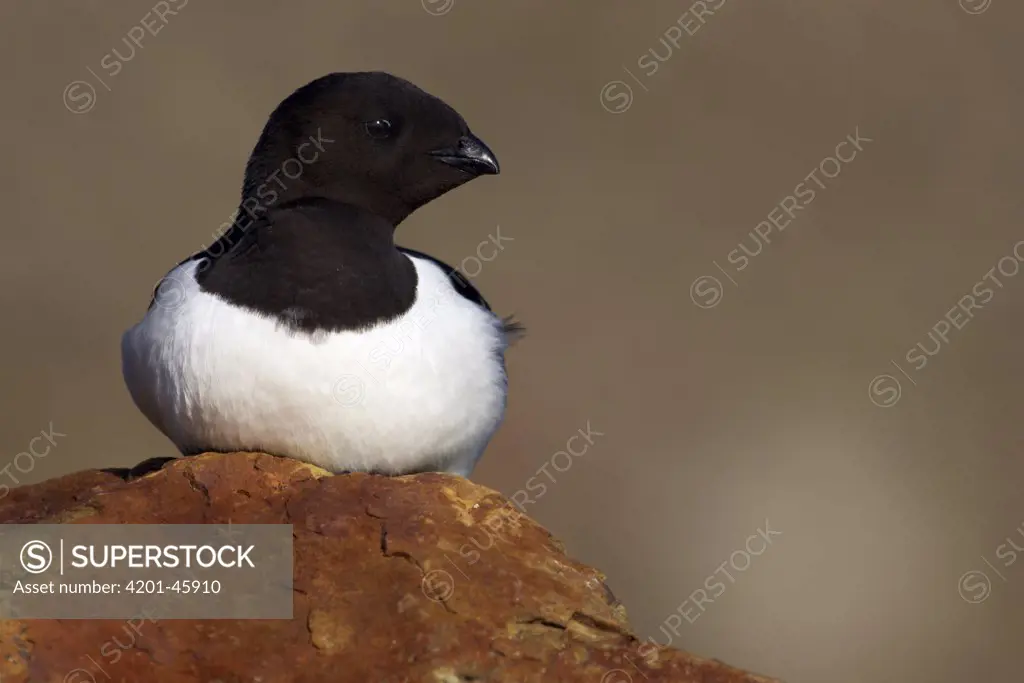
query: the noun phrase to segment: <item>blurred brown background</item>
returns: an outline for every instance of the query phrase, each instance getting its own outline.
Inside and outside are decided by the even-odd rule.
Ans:
[[[474,182],[418,212],[399,230],[400,241],[457,264],[498,228],[512,243],[474,279],[499,312],[519,314],[531,334],[509,354],[512,391],[508,418],[474,478],[511,495],[536,476],[548,489],[527,511],[566,541],[572,554],[605,570],[640,634],[667,642],[659,627],[676,612],[676,646],[793,682],[955,682],[1019,678],[1024,571],[1006,537],[1023,549],[1020,359],[1024,278],[995,274],[988,303],[952,331],[919,371],[905,357],[917,342],[934,351],[929,331],[996,266],[1014,273],[1013,246],[1023,237],[1020,30],[1024,8],[1010,0],[811,1],[580,2],[429,0],[210,3],[169,0],[179,13],[154,23],[153,2],[14,1],[0,5],[0,47],[8,67],[2,116],[4,241],[0,264],[4,343],[0,484],[40,479],[89,467],[129,464],[174,450],[134,407],[120,377],[119,336],[144,313],[154,283],[180,259],[202,247],[236,207],[244,162],[270,110],[294,88],[329,71],[379,69],[401,75],[452,103],[499,155],[503,175]],[[750,232],[804,181],[818,194],[741,272],[727,256],[741,244],[758,251]],[[154,30],[114,77],[100,63],[144,19]],[[556,452],[587,422],[603,435],[568,467]],[[766,522],[781,534],[747,567],[741,548]],[[832,180],[836,145],[857,131],[869,140]],[[699,609],[686,600],[716,571],[726,590]],[[51,426],[61,434],[45,458],[15,456]],[[650,48],[665,59],[652,74]]]

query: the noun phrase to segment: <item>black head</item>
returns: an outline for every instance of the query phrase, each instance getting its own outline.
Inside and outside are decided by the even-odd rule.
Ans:
[[[243,208],[251,214],[286,201],[310,197],[321,197],[356,205],[397,225],[415,209],[480,175],[499,173],[498,162],[487,146],[472,134],[464,119],[446,103],[404,80],[382,72],[333,73],[306,84],[284,100],[272,113],[248,162],[243,190]]]

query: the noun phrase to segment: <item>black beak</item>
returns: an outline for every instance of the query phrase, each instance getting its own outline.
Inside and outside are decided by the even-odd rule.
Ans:
[[[478,138],[471,133],[467,134],[460,138],[456,147],[435,150],[429,153],[443,162],[473,175],[497,174],[501,171],[498,162],[493,152]]]

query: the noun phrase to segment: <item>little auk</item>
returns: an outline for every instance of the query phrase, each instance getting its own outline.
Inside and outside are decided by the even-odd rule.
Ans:
[[[417,208],[479,176],[499,173],[498,159],[452,107],[405,80],[382,72],[332,73],[297,89],[272,112],[246,165],[240,206],[233,224],[214,244],[180,263],[158,285],[145,317],[122,337],[122,373],[136,407],[186,456],[206,452],[257,451],[304,460],[333,472],[362,471],[391,475],[436,470],[468,477],[503,418],[507,392],[504,351],[523,330],[516,321],[497,317],[475,287],[456,269],[432,257],[394,244],[394,229]]]

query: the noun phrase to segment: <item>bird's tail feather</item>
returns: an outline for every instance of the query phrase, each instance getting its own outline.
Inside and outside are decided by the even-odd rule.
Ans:
[[[513,314],[502,319],[502,327],[507,341],[510,346],[519,341],[526,335],[526,329],[524,325],[516,320]]]

